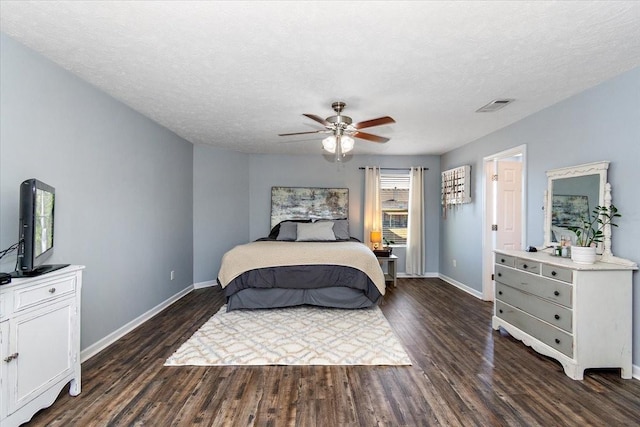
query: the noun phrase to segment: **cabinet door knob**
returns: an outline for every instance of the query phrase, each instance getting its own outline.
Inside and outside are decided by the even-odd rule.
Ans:
[[[552,271],[551,274],[552,276],[556,276],[557,275],[556,271]]]
[[[51,288],[47,291],[52,294],[56,292],[56,288],[54,287]]]
[[[554,295],[557,296],[561,295],[560,294],[559,291],[555,290],[557,291],[554,291]]]
[[[553,317],[557,320],[561,319],[559,318],[561,317],[557,314]]]
[[[556,338],[555,341],[556,344],[560,344],[560,339]]]
[[[18,357],[19,353],[15,353],[5,358],[4,361],[8,363],[9,362]]]
[[[502,277],[502,274],[500,273],[498,273],[498,277]]]
[[[502,309],[501,309],[499,309],[499,313],[501,313],[502,315],[503,311]]]
[[[501,291],[499,291],[498,294],[501,295],[504,293]]]

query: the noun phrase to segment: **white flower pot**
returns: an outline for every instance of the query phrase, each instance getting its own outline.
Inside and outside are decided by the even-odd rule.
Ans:
[[[591,247],[571,246],[571,258],[574,262],[582,264],[591,264],[595,263],[596,259],[596,246]]]

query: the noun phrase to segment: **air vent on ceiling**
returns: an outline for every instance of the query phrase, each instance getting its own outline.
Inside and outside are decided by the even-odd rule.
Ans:
[[[475,111],[478,112],[494,112],[500,109],[513,102],[515,100],[506,98],[504,99],[498,99],[494,100]]]

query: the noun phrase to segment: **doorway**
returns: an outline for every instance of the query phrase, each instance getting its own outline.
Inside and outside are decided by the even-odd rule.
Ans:
[[[494,283],[493,279],[494,265],[494,249],[502,249],[523,250],[526,239],[526,144],[483,158],[483,193],[484,197],[483,224],[483,299],[491,302],[494,298]]]

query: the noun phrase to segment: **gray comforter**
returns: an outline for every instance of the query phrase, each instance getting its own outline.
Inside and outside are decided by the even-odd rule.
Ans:
[[[383,274],[375,255],[364,244],[357,242],[292,242],[259,241],[235,247],[224,256],[218,279],[225,292],[229,309],[279,307],[304,304],[309,304],[345,308],[360,308],[376,304],[380,301],[385,291]]]

